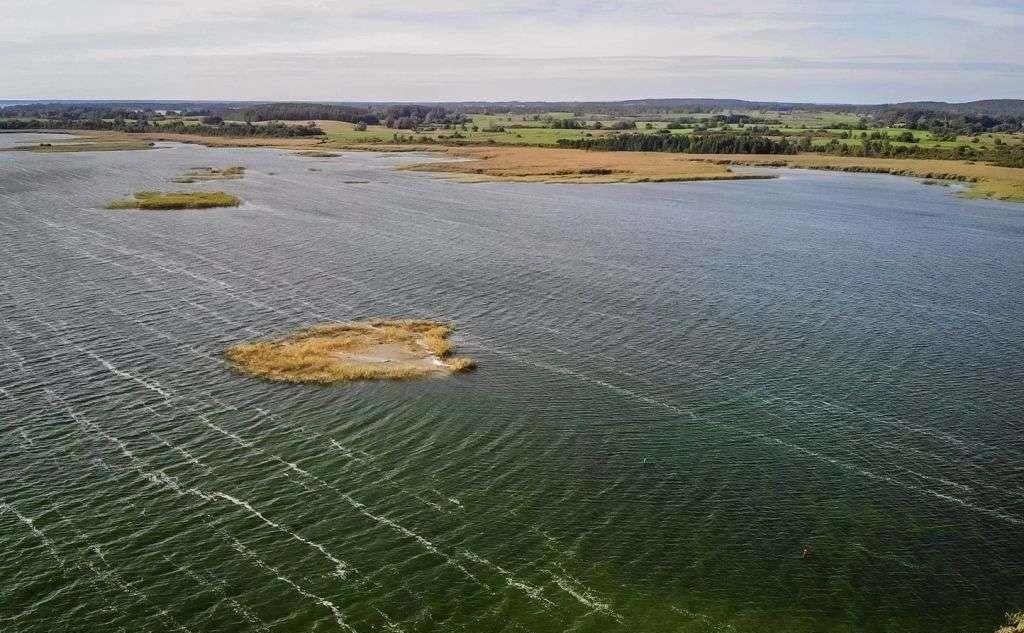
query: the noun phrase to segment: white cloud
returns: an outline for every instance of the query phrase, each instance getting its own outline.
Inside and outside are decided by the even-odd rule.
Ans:
[[[964,3],[911,0],[898,6],[876,0],[857,2],[818,1],[742,2],[735,0],[631,3],[443,0],[359,2],[296,2],[253,0],[243,3],[141,0],[7,0],[0,26],[0,50],[5,70],[0,76],[0,97],[100,98],[411,99],[605,98],[702,95],[843,101],[919,98],[1024,97],[1024,73],[1013,62],[1024,39],[1024,13],[1008,2]],[[872,62],[851,66],[853,58]]]

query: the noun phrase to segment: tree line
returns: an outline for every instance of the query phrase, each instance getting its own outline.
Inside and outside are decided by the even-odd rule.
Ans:
[[[378,115],[366,108],[340,105],[305,103],[267,103],[244,108],[233,111],[226,111],[219,113],[219,117],[251,122],[282,120],[300,121],[323,120],[330,120],[354,123],[364,123],[368,125],[378,125],[380,120]]]
[[[82,129],[69,123],[83,121],[91,129],[113,129],[106,125],[110,120],[155,121],[168,120],[167,111],[179,116],[201,116],[203,124],[213,126],[221,124],[284,121],[336,120],[361,125],[383,125],[390,128],[407,130],[445,128],[470,122],[468,115],[441,106],[408,104],[385,104],[366,106],[284,102],[222,107],[193,107],[177,104],[178,108],[161,111],[147,107],[134,109],[120,105],[67,103],[43,103],[11,106],[0,109],[0,117],[62,121],[61,127]],[[236,128],[227,128],[233,132],[242,132]],[[241,135],[261,135],[248,132]],[[220,134],[211,130],[210,135]]]
[[[283,120],[287,121],[332,120],[365,125],[381,125],[395,129],[417,129],[425,127],[447,127],[464,124],[470,120],[466,115],[440,106],[408,104],[387,104],[367,106],[356,106],[308,103],[267,103],[221,113],[222,118],[246,121],[264,121]]]
[[[893,109],[877,112],[874,117],[877,123],[887,126],[902,126],[912,129],[928,131],[941,138],[954,138],[959,135],[972,135],[989,132],[1004,132],[1011,133],[1024,131],[1024,117],[1008,115],[966,114],[918,109]]]
[[[1024,167],[1024,145],[998,145],[993,148],[981,148],[962,145],[951,148],[899,144],[887,138],[876,139],[872,138],[862,139],[858,144],[842,142],[835,138],[824,144],[813,144],[810,136],[795,138],[776,138],[744,132],[729,133],[698,133],[687,135],[675,135],[667,133],[634,133],[575,139],[559,139],[559,147],[591,150],[686,153],[701,154],[795,154],[799,152],[812,152],[831,155],[882,158],[968,159],[991,161],[995,165],[1010,167]]]
[[[593,150],[720,154],[794,154],[800,150],[799,143],[783,139],[776,139],[765,136],[745,134],[699,134],[685,135],[636,133],[577,139],[559,139],[558,144],[563,147]]]
[[[217,125],[199,124],[187,124],[181,121],[172,121],[164,123],[155,123],[144,120],[124,120],[84,119],[72,120],[50,119],[0,119],[0,130],[91,130],[114,131],[129,133],[176,133],[209,136],[238,137],[298,137],[323,135],[324,131],[312,123],[301,125],[290,125],[276,121],[257,125],[250,123],[236,123],[228,122]]]

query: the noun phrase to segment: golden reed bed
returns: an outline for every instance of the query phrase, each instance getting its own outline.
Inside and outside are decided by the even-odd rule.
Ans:
[[[443,161],[405,166],[406,170],[444,173],[466,182],[498,180],[563,183],[671,182],[711,180],[762,179],[774,176],[761,174],[755,175],[734,173],[726,166],[693,159],[684,154],[674,154],[639,152],[604,152],[569,149],[526,147],[462,147],[446,149],[449,156],[467,159],[459,161]]]
[[[448,338],[452,330],[450,326],[441,322],[425,320],[373,320],[315,325],[278,339],[237,344],[227,349],[225,355],[237,369],[247,374],[275,381],[321,383],[358,380],[404,380],[469,371],[475,367],[475,361],[462,357],[453,357],[454,345]]]

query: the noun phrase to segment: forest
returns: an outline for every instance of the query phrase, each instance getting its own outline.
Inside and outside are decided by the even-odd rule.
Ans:
[[[301,125],[290,125],[278,122],[269,122],[262,124],[224,122],[219,124],[187,123],[179,120],[163,122],[158,124],[144,119],[138,120],[81,118],[83,119],[0,119],[0,130],[76,130],[115,131],[129,133],[172,133],[227,137],[251,137],[284,138],[322,135],[324,131],[312,123]]]
[[[559,141],[559,145],[563,147],[593,150],[618,151],[635,151],[714,154],[795,154],[798,150],[798,144],[785,140],[777,140],[769,137],[745,134],[695,134],[686,136],[669,134],[643,134],[635,133],[602,137]]]

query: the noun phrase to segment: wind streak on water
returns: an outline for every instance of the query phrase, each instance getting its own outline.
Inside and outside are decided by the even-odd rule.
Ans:
[[[338,488],[300,468],[295,464],[261,450],[250,443],[212,423],[204,414],[199,418],[210,428],[228,437],[243,447],[275,460],[291,472],[305,476],[336,493],[350,505],[368,518],[381,525],[392,529],[420,544],[424,549],[438,556],[476,583],[481,582],[469,570],[452,557],[440,551],[431,541],[389,518],[371,512],[366,506]],[[183,490],[173,479],[162,473],[146,473],[147,478],[170,487],[180,494],[193,494],[211,502],[216,496],[246,509],[269,525],[283,530],[294,538],[302,539],[267,519],[246,502],[218,492],[208,493],[192,488]],[[137,383],[150,390],[157,392],[169,402],[178,399],[158,385],[117,367],[105,359],[66,339],[68,343],[99,362],[109,371],[118,376]],[[524,589],[531,598],[539,600],[537,591],[525,583],[514,578],[509,581],[510,586]],[[567,591],[568,594],[585,606],[593,608],[593,603],[576,591]],[[323,551],[337,566],[337,575],[344,577],[346,570],[344,564]],[[120,441],[116,440],[128,457],[134,459]],[[560,588],[565,588],[564,583],[559,583]],[[53,327],[44,321],[44,326]],[[485,560],[479,557],[473,560]],[[601,611],[610,611],[603,607]]]
[[[235,539],[231,539],[232,545],[235,549],[258,567],[273,575],[279,580],[287,584],[304,597],[308,598],[329,609],[339,627],[349,631],[356,631],[345,622],[341,611],[335,604],[326,599],[316,595],[308,591],[289,578],[283,575],[281,571],[265,563],[253,552]]]
[[[772,438],[759,433],[739,430],[740,433],[754,439],[779,445],[860,475],[899,486],[909,490],[930,495],[936,498],[1016,524],[1024,523],[1021,517],[997,510],[980,506],[956,497],[927,488],[899,481],[887,476],[882,476],[865,469],[855,467],[812,450],[807,449],[796,444]],[[639,399],[643,401],[666,407],[674,412],[683,413],[677,408],[659,401],[647,399],[634,392],[600,380],[586,378],[597,384]],[[623,319],[618,315],[613,315],[605,312],[595,311],[595,313],[610,318]],[[552,371],[552,366],[540,363],[534,365]],[[579,373],[569,371],[569,375],[581,376]],[[396,305],[402,305],[397,302],[392,302]],[[733,430],[738,429],[725,425]],[[556,369],[557,373],[565,373]]]
[[[35,521],[23,515],[13,506],[4,501],[0,500],[0,514],[7,512],[11,513],[22,523],[28,527],[32,534],[40,540],[48,552],[58,563],[62,570],[79,569],[89,573],[94,585],[96,581],[102,581],[126,594],[149,609],[156,610],[156,617],[173,628],[186,633],[192,633],[188,628],[182,625],[173,618],[166,609],[155,607],[149,597],[144,593],[125,580],[113,569],[100,570],[90,561],[83,559],[70,561],[59,553],[56,546],[44,532],[35,525]],[[29,617],[38,608],[34,606],[28,611],[21,614],[16,619]]]
[[[886,475],[882,475],[846,463],[805,447],[754,431],[723,422],[701,419],[692,411],[685,410],[649,396],[586,375],[574,370],[528,359],[507,350],[492,348],[491,351],[505,355],[521,363],[535,366],[597,385],[645,403],[659,407],[679,415],[688,417],[695,422],[712,424],[743,436],[763,443],[776,445],[870,479],[883,482],[966,508],[1015,525],[1024,525],[1024,517],[1008,513],[1001,510],[979,506],[959,498],[927,488],[901,481]]]
[[[146,465],[136,458],[123,441],[107,433],[65,404],[68,414],[85,427],[92,429],[117,446],[124,456],[136,464],[136,470],[150,481],[166,486],[180,495],[193,495],[211,503],[221,499],[244,509],[264,523],[317,550],[336,566],[335,574],[342,579],[351,571],[346,564],[333,556],[321,545],[308,540],[269,519],[248,502],[222,492],[207,492],[194,487],[184,487],[172,477],[162,472],[152,472],[142,468]],[[294,464],[259,448],[235,434],[227,431],[212,423],[205,414],[198,415],[206,426],[229,438],[244,448],[270,458],[279,463],[289,471],[306,477],[337,494],[361,514],[379,524],[392,529],[420,544],[424,549],[438,556],[473,581],[480,584],[478,578],[452,557],[442,552],[429,540],[387,517],[373,513],[366,505],[356,500],[349,494]],[[170,403],[179,398],[126,371],[121,370],[92,353],[65,339],[71,345],[100,362],[110,372],[120,377],[137,383],[148,389],[156,391]],[[593,603],[585,593],[568,588],[563,579],[557,585],[583,605],[614,615],[606,605]],[[542,598],[538,590],[514,578],[506,571],[502,570],[509,586],[521,589],[533,599],[551,605],[550,601]],[[61,400],[48,389],[47,394],[56,401]],[[485,560],[468,552],[476,562]]]

